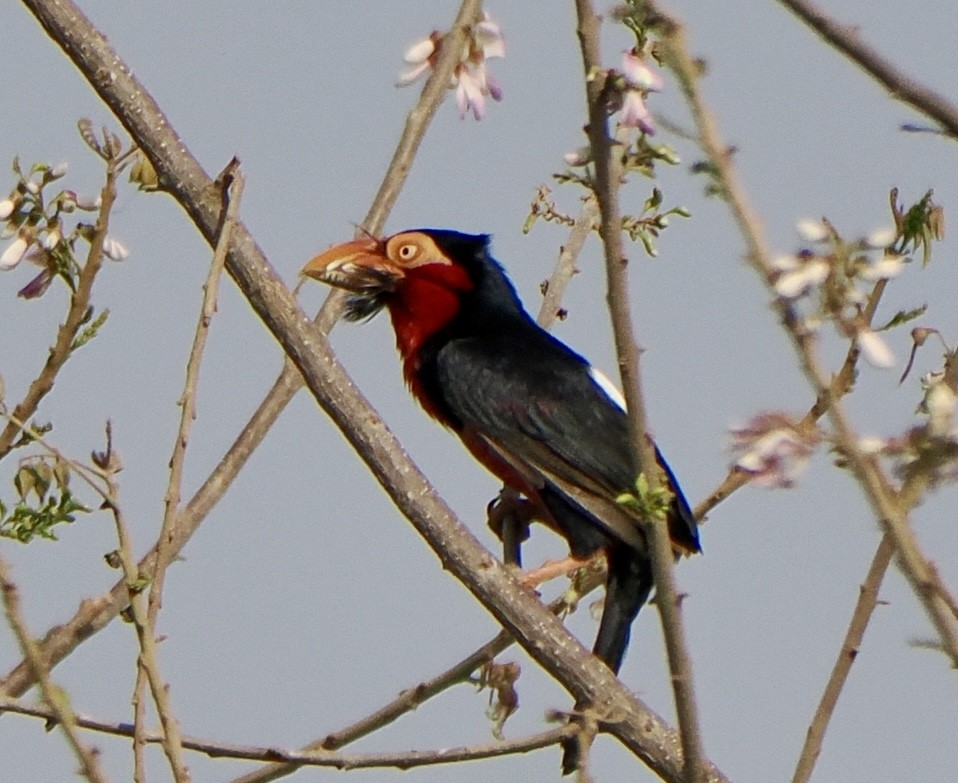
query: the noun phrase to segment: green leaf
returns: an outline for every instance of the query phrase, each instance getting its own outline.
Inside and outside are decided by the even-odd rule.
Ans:
[[[874,329],[874,331],[884,331],[907,323],[919,317],[925,313],[927,309],[927,303],[917,308],[905,311],[898,311],[887,323],[880,327]]]
[[[71,351],[75,351],[96,337],[100,329],[106,322],[110,314],[110,310],[107,307],[98,314],[96,318],[81,331],[74,340],[71,346]]]

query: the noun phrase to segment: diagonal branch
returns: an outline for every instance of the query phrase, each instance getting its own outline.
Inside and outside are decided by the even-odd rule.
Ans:
[[[889,90],[892,96],[934,120],[953,138],[958,138],[958,107],[943,96],[906,75],[876,50],[863,41],[854,28],[840,24],[809,0],[777,0],[780,4],[789,10],[825,41],[856,64],[877,81]]]
[[[816,762],[819,756],[828,725],[859,649],[866,629],[878,601],[878,591],[894,553],[894,547],[887,533],[881,540],[874,556],[864,583],[861,587],[858,600],[837,658],[808,731],[791,783],[806,783],[810,779]]]

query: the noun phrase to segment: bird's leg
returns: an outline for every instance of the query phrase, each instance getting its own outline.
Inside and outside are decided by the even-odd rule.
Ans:
[[[503,562],[509,565],[521,566],[521,543],[529,538],[529,526],[535,517],[533,505],[510,487],[503,487],[498,497],[487,505],[487,525],[503,543]]]
[[[596,555],[585,558],[577,558],[571,555],[560,560],[550,560],[533,570],[523,573],[520,578],[520,582],[526,587],[532,589],[545,582],[560,576],[568,576],[581,568],[589,566],[595,561]]]

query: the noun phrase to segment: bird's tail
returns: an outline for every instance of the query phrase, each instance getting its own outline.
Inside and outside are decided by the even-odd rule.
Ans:
[[[628,546],[620,544],[608,547],[608,573],[603,614],[593,652],[617,675],[629,642],[632,623],[651,592],[653,581],[651,563],[647,554],[641,553]],[[580,752],[578,739],[574,737],[563,743],[562,774],[570,774],[580,767]]]
[[[617,674],[629,642],[632,623],[647,599],[653,585],[652,567],[648,555],[623,545],[613,545],[608,551],[608,572],[604,608],[594,648],[594,654],[604,661],[613,672]]]

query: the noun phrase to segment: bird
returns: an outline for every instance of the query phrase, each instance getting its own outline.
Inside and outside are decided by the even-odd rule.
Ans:
[[[632,624],[653,589],[651,555],[640,520],[615,499],[636,488],[624,401],[611,382],[571,348],[538,325],[525,309],[502,266],[491,254],[489,234],[474,235],[448,229],[423,228],[400,232],[385,238],[367,236],[333,246],[304,265],[303,275],[349,291],[344,318],[353,321],[368,320],[385,308],[391,318],[406,384],[427,414],[457,435],[469,453],[527,502],[534,517],[566,538],[572,557],[583,561],[602,550],[608,561],[604,606],[592,652],[618,675],[629,640]],[[668,514],[668,528],[675,555],[701,552],[696,520],[670,467],[655,446],[661,477],[672,493]]]

